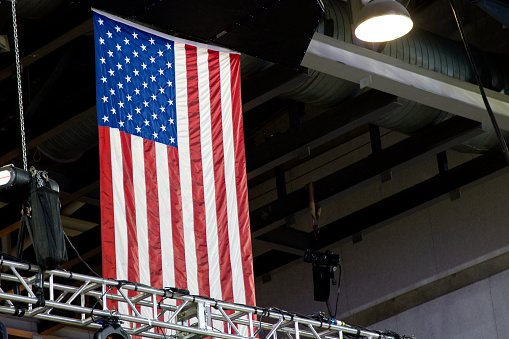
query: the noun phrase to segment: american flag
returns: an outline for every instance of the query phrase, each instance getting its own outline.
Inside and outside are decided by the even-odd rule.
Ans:
[[[96,57],[97,110],[99,123],[103,270],[103,277],[138,282],[158,288],[169,287],[188,289],[191,293],[243,304],[255,305],[253,273],[241,107],[239,55],[226,50],[175,38],[94,9]]]

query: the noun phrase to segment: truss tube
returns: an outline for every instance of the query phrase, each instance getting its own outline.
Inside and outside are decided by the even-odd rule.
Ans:
[[[186,324],[182,325],[173,322],[184,306],[190,303],[209,306],[203,308],[206,316],[224,323],[238,331],[237,325],[253,327],[253,315],[259,315],[276,320],[277,324],[260,322],[257,328],[269,330],[274,337],[279,333],[294,333],[296,338],[337,339],[337,336],[329,336],[336,333],[341,337],[342,332],[367,337],[373,337],[385,339],[396,339],[392,336],[387,336],[373,331],[354,328],[343,323],[331,324],[303,317],[284,311],[260,308],[221,301],[204,297],[174,293],[144,285],[113,281],[79,274],[57,270],[48,271],[50,281],[43,284],[54,298],[54,290],[62,292],[56,301],[51,300],[47,301],[45,307],[59,309],[81,314],[80,318],[62,316],[46,313],[40,313],[46,310],[40,308],[29,310],[37,302],[27,281],[34,282],[33,277],[23,278],[16,269],[32,272],[36,275],[39,270],[37,266],[11,261],[1,260],[0,265],[11,269],[15,275],[1,274],[0,279],[19,283],[25,286],[30,296],[1,292],[0,298],[9,302],[12,306],[0,306],[0,313],[14,314],[15,309],[11,301],[16,301],[30,304],[26,316],[55,321],[62,323],[94,329],[101,326],[95,323],[93,315],[97,317],[108,318],[113,316],[122,321],[143,325],[141,327],[124,329],[129,333],[151,338],[165,338],[165,335],[148,331],[154,327],[173,330],[179,333],[187,333],[226,339],[249,339],[241,333],[233,334],[218,331],[208,327],[198,328]],[[106,309],[96,309],[85,305],[84,295],[93,296],[100,302],[104,298],[129,304],[134,310],[136,305],[153,308],[154,312],[154,319],[142,318],[137,312],[136,316],[115,313]],[[80,282],[84,285],[80,287],[54,283],[52,276],[72,281],[72,283]],[[157,319],[157,306],[160,306],[162,312],[171,311],[170,321],[161,321]],[[183,302],[179,307],[163,303],[167,298],[179,300]],[[122,295],[104,293],[109,286],[117,287]],[[72,292],[72,300],[67,302],[59,301],[65,298],[61,296]],[[125,290],[132,290],[139,295],[132,298],[126,296]],[[77,296],[81,297],[80,305],[70,304]],[[213,314],[211,307],[221,310],[221,314]],[[304,331],[300,329],[300,325],[307,325],[310,331]],[[157,296],[163,297],[163,300],[156,304]],[[234,311],[232,315],[228,316],[225,310]],[[143,300],[151,294],[152,300]]]

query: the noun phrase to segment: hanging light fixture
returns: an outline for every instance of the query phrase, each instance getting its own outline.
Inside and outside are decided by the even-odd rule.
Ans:
[[[408,12],[405,7],[398,2],[393,0],[372,0],[359,12],[358,23],[355,34],[358,39],[369,42],[382,42],[396,39],[408,33],[413,28],[413,23]]]

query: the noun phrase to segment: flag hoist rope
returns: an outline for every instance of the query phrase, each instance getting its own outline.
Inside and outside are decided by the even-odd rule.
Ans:
[[[24,115],[23,108],[23,101],[21,81],[21,66],[19,54],[18,34],[17,29],[17,24],[15,0],[11,0],[12,15],[13,25],[13,29],[15,52],[15,59],[17,82],[18,96],[18,100],[20,115],[20,123],[21,137],[22,147],[23,167],[26,172],[28,170],[27,153],[27,149],[25,137]]]

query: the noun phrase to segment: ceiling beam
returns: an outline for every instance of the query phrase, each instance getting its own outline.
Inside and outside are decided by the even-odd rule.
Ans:
[[[460,189],[464,190],[487,181],[508,171],[507,163],[501,151],[495,150],[462,164],[402,191],[326,225],[320,227],[320,244],[324,248],[375,226],[379,227],[393,222],[437,202],[448,198],[450,192]],[[282,266],[290,263],[302,257],[291,253],[287,253],[280,250],[272,250],[254,258],[255,276],[260,276]],[[308,232],[307,238],[312,236],[312,232]]]
[[[342,218],[322,227],[320,231],[320,246],[327,246],[353,235],[361,232],[372,226],[391,223],[403,217],[432,204],[449,197],[450,192],[461,189],[465,189],[473,183],[479,184],[478,180],[482,178],[487,180],[503,173],[507,173],[507,164],[501,151],[495,150],[462,164],[402,191]]]
[[[462,142],[482,132],[479,123],[459,117],[454,117],[437,125],[431,127],[375,154],[369,156],[336,172],[314,182],[315,194],[315,202],[323,202],[327,199],[336,198],[347,193],[352,189],[378,180],[378,175],[390,170],[397,170],[416,162],[424,158],[438,153]],[[250,212],[251,228],[253,237],[257,237],[274,229],[284,224],[286,217],[293,214],[305,213],[308,208],[308,198],[305,188],[301,188],[277,200]]]
[[[246,152],[246,163],[248,180],[290,160],[298,157],[304,147],[312,149],[341,136],[345,133],[369,122],[373,121],[376,117],[391,111],[397,107],[396,96],[377,91],[368,91],[349,101],[331,109],[306,123],[295,127],[277,136]]]
[[[87,20],[75,27],[49,43],[38,49],[26,56],[21,59],[21,63],[22,67],[26,67],[66,44],[78,37],[93,30],[93,24],[91,19],[87,19]],[[16,68],[14,63],[0,72],[0,82],[7,78],[16,74]]]
[[[412,65],[406,62],[319,34],[315,33],[303,60],[302,66],[312,69],[356,83],[363,83],[368,87],[376,89],[473,120],[485,123],[491,124],[482,98],[476,85],[462,81],[428,70]],[[486,94],[501,129],[509,130],[509,96],[486,89]]]

